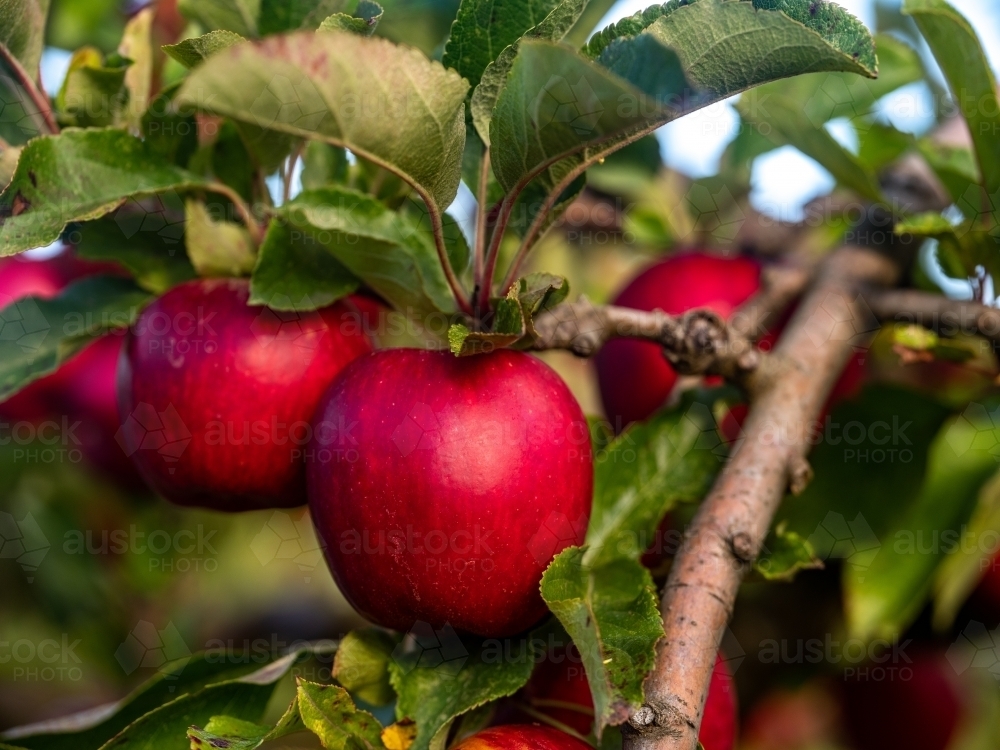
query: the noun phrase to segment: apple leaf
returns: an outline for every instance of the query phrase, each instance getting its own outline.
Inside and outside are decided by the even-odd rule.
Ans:
[[[391,654],[390,673],[392,686],[397,691],[396,715],[398,720],[411,719],[417,727],[416,738],[409,750],[425,750],[442,747],[453,720],[487,703],[513,694],[528,681],[534,665],[538,644],[545,645],[548,625],[543,625],[525,637],[504,640],[492,639],[484,641],[462,638],[448,625],[437,631],[425,623],[417,623]]]
[[[260,706],[268,700],[277,680],[286,675],[291,667],[308,654],[327,656],[331,650],[325,643],[302,647],[263,666],[258,663],[240,661],[236,663],[213,651],[200,652],[161,667],[153,677],[120,702],[51,721],[9,730],[0,736],[28,750],[78,750],[85,747],[101,748],[116,747],[134,740],[134,747],[149,750],[168,748],[188,749],[184,734],[191,724],[206,725],[212,716],[240,714],[234,717],[245,721],[259,720],[259,710],[247,711],[240,707]],[[162,721],[162,734],[157,728]]]
[[[333,676],[344,688],[370,705],[380,706],[390,704],[395,696],[390,680],[389,667],[393,650],[398,644],[398,640],[385,630],[372,626],[352,631],[342,640],[336,654],[333,669]]]
[[[861,196],[877,202],[884,201],[875,172],[838,142],[822,125],[816,126],[802,113],[801,102],[772,93],[764,103],[755,104],[753,97],[743,100],[738,107],[745,123],[763,133],[777,146],[791,145],[815,160],[830,172],[842,186],[852,189]]]
[[[131,280],[106,276],[91,276],[69,285],[56,297],[48,300],[29,296],[0,308],[0,321],[3,333],[0,337],[0,399],[5,399],[40,377],[54,371],[92,340],[110,331],[127,327],[134,322],[141,307],[150,301],[150,295],[137,287]]]
[[[190,198],[185,203],[185,241],[188,255],[193,266],[201,276],[219,276],[228,277],[245,275],[253,269],[256,261],[255,249],[248,231],[242,225],[222,220],[217,220],[210,215],[204,203]]]
[[[472,87],[477,86],[487,67],[508,47],[513,44],[527,32],[541,23],[558,4],[557,0],[515,0],[463,0],[460,5],[442,59],[444,65],[455,70],[470,82]]]
[[[336,13],[323,20],[316,31],[329,31],[342,30],[364,36],[372,36],[384,12],[382,6],[372,0],[360,0],[354,14]]]
[[[520,348],[530,347],[536,334],[532,320],[535,315],[556,305],[565,300],[569,293],[569,285],[565,278],[547,273],[533,273],[512,285],[505,298],[493,300],[494,314],[489,331],[472,331],[463,324],[453,324],[448,331],[449,347],[456,356],[467,356],[491,352],[497,349],[516,345]]]
[[[246,40],[242,35],[226,30],[215,30],[201,36],[181,41],[176,44],[165,45],[161,48],[166,54],[189,69],[193,68],[214,54]]]
[[[706,493],[729,450],[719,436],[711,409],[704,401],[688,397],[677,409],[659,413],[646,422],[635,424],[610,443],[595,462],[594,502],[586,538],[587,548],[585,559],[588,565],[600,565],[621,558],[637,560],[651,544],[661,520],[677,503],[699,501]]]
[[[556,42],[560,42],[571,29],[587,4],[586,0],[563,0],[553,6],[547,15],[536,25],[525,31],[521,37],[512,41],[484,70],[473,93],[470,107],[474,126],[482,141],[488,145],[490,141],[490,122],[497,99],[506,82],[518,53],[520,42],[525,39],[532,39]]]
[[[451,314],[455,307],[428,229],[409,215],[392,211],[371,196],[345,188],[332,187],[305,191],[278,210],[292,233],[299,232],[295,248],[311,247],[329,253],[355,276],[402,312],[417,317],[439,311]],[[316,291],[301,290],[312,300],[317,293],[330,295],[325,280],[316,278]],[[269,248],[270,263],[279,262]]]
[[[508,191],[526,183],[545,168],[562,159],[592,159],[687,112],[765,82],[806,72],[843,71],[875,76],[875,56],[871,37],[859,21],[835,6],[822,4],[823,24],[802,23],[787,16],[817,4],[798,0],[780,3],[781,10],[756,10],[753,3],[700,0],[660,16],[636,36],[617,36],[603,47],[596,63],[606,63],[610,70],[558,46],[524,41],[507,82],[497,101],[490,127],[490,140],[494,147],[494,169],[502,186]],[[686,80],[694,92],[679,83]]]
[[[959,543],[973,513],[982,487],[997,471],[997,445],[1000,441],[1000,402],[992,399],[984,403],[972,403],[959,415],[947,421],[931,444],[926,473],[919,493],[886,535],[884,544],[863,576],[844,574],[845,608],[851,633],[859,638],[892,637],[904,632],[926,603],[931,590],[934,572],[952,546]]]
[[[342,32],[298,33],[233,47],[218,53],[193,70],[178,95],[178,100],[214,113],[292,135],[326,141],[341,146],[397,174],[418,190],[424,199],[442,209],[450,205],[457,192],[465,137],[464,100],[468,85],[458,74],[424,57],[419,51],[376,38],[365,38]]]
[[[143,115],[141,122],[141,130],[144,141],[151,152],[169,162],[181,166],[186,166],[198,148],[198,134],[195,113],[191,108],[181,108],[174,105],[173,98],[179,88],[179,83],[162,89]]]
[[[324,748],[331,750],[353,750],[359,746],[373,749],[382,747],[381,736],[382,726],[373,715],[356,707],[345,689],[334,685],[321,685],[299,679],[297,686],[298,709],[303,722],[308,729],[318,736]]]
[[[983,187],[989,196],[1000,195],[1000,138],[995,137],[1000,130],[1000,112],[996,92],[996,83],[979,39],[972,27],[964,17],[944,0],[905,0],[902,12],[913,18],[930,48],[943,73],[953,97],[967,123],[972,139]],[[1000,219],[1000,206],[995,200],[992,206],[993,215]]]
[[[23,149],[12,181],[0,196],[0,257],[47,245],[56,240],[68,223],[98,218],[114,210],[132,196],[207,186],[203,179],[162,159],[143,141],[117,129],[89,129],[85,130],[68,130],[59,135],[36,138]]]
[[[71,58],[68,71],[54,102],[61,122],[66,125],[97,127],[119,124],[128,102],[128,92],[125,86],[125,78],[131,64],[129,60],[119,57],[105,61],[103,54],[93,47],[83,47],[75,52]]]
[[[127,103],[124,111],[126,124],[135,132],[139,132],[139,127],[144,114],[147,109],[153,89],[154,61],[152,30],[155,8],[147,7],[138,12],[127,22],[118,50],[118,54],[131,62],[125,74],[124,84],[127,95]]]
[[[952,627],[961,607],[985,573],[994,563],[994,553],[985,540],[1000,538],[1000,482],[995,474],[979,491],[976,508],[965,530],[965,538],[980,541],[975,544],[957,544],[951,549],[946,551],[947,555],[935,574],[933,586],[934,610],[934,622],[936,629],[943,632]]]
[[[967,217],[973,218],[982,211],[979,171],[975,156],[969,148],[953,147],[935,142],[927,137],[916,142],[919,152],[938,177]]]
[[[179,0],[178,8],[187,18],[195,20],[209,30],[227,30],[245,37],[258,37],[258,24],[262,0]]]
[[[308,311],[324,307],[354,292],[361,282],[331,253],[314,240],[310,232],[296,229],[283,218],[279,217],[272,220],[260,248],[251,279],[250,305],[266,305],[272,309],[286,311]]]
[[[54,130],[47,121],[40,104],[46,100],[45,96],[9,51],[0,44],[0,100],[3,104],[0,120],[0,136],[5,142],[14,146],[18,146],[39,135],[49,133]]]
[[[33,82],[37,80],[41,56],[44,45],[44,34],[49,6],[49,0],[11,0],[0,4],[0,43],[10,51],[32,78]]]
[[[154,231],[139,231],[140,219],[134,226],[129,217],[130,212],[124,208],[119,210],[118,221],[108,217],[83,224],[78,228],[78,240],[75,245],[77,256],[96,261],[111,261],[119,264],[128,270],[140,287],[155,294],[161,294],[179,283],[195,278],[197,274],[187,256],[182,242]]]
[[[605,726],[622,724],[628,718],[630,710],[643,702],[643,681],[654,663],[656,644],[664,634],[655,587],[650,572],[636,560],[620,557],[594,564],[588,563],[587,547],[570,547],[556,556],[543,575],[541,586],[542,596],[579,649],[594,701],[595,731],[599,739]]]
[[[762,578],[769,581],[791,581],[800,570],[824,568],[823,561],[818,558],[810,541],[793,531],[788,530],[784,524],[780,524],[768,535],[761,553],[753,564],[754,571]]]

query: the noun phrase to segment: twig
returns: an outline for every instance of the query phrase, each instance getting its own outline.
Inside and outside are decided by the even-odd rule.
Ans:
[[[282,206],[289,201],[291,194],[291,185],[296,165],[300,158],[305,146],[305,142],[303,140],[287,158],[286,170],[283,175]]]
[[[706,309],[695,309],[676,317],[659,311],[647,312],[624,307],[595,305],[583,296],[577,302],[560,305],[538,316],[533,323],[536,334],[534,349],[564,349],[585,357],[593,355],[610,338],[625,337],[651,341],[662,345],[665,357],[680,374],[706,374],[721,375],[735,382],[749,386],[748,379],[760,364],[764,356],[747,337],[730,326],[713,311]]]
[[[37,113],[41,116],[45,128],[49,134],[58,134],[60,129],[56,121],[48,98],[39,88],[18,60],[5,45],[0,44],[0,55],[8,69],[12,71],[23,89],[37,109]]]
[[[972,301],[950,299],[944,296],[920,291],[899,289],[895,290],[876,290],[865,294],[864,298],[875,318],[883,322],[914,324],[933,330],[943,336],[952,337],[958,334],[978,334],[990,340],[996,346],[1000,346],[1000,309]]]
[[[888,286],[901,274],[897,263],[874,251],[848,246],[833,253],[819,270],[817,284],[808,292],[786,329],[773,356],[764,358],[755,376],[754,405],[743,428],[745,436],[699,510],[674,561],[661,606],[666,636],[659,646],[656,664],[646,681],[646,703],[624,724],[625,750],[694,750],[709,682],[722,634],[730,617],[742,578],[759,552],[776,509],[789,488],[801,492],[811,475],[805,456],[809,446],[809,426],[817,418],[836,379],[860,342],[840,337],[830,328],[824,340],[821,322],[832,319],[828,312],[836,312],[838,321],[859,317],[858,286]],[[775,435],[789,436],[787,440],[774,441]]]
[[[476,196],[477,200],[477,211],[474,248],[474,284],[478,287],[482,287],[485,259],[486,229],[487,215],[489,208],[487,204],[488,200],[488,191],[490,163],[490,151],[486,146],[480,164],[479,183]]]
[[[486,254],[484,274],[480,286],[477,307],[481,314],[488,309],[500,247],[517,194],[512,192],[504,196],[501,202]]]

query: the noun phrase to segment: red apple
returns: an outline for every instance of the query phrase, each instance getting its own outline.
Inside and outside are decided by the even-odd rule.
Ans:
[[[590,745],[570,735],[549,727],[534,725],[506,725],[486,729],[464,740],[454,747],[453,750],[592,750]]]
[[[858,750],[883,750],[890,747],[911,750],[945,750],[953,737],[963,715],[963,703],[955,672],[941,652],[926,651],[911,656],[912,664],[898,664],[879,672],[873,669],[858,672],[858,677],[845,683],[843,692],[846,723]]]
[[[613,300],[613,304],[648,311],[656,309],[675,315],[694,308],[708,307],[723,317],[727,317],[758,290],[760,270],[756,262],[743,256],[729,258],[698,252],[687,252],[668,257],[643,271]],[[605,414],[618,432],[632,422],[646,419],[666,401],[677,379],[677,374],[664,357],[659,346],[653,343],[626,339],[613,339],[604,346],[595,359]]]
[[[588,735],[592,731],[594,706],[584,669],[579,659],[573,660],[567,658],[559,663],[544,662],[536,669],[524,691],[526,697],[534,709],[583,735]],[[735,743],[738,716],[735,683],[726,663],[719,654],[712,676],[698,739],[706,750],[732,750]]]
[[[343,303],[305,314],[275,312],[267,307],[248,307],[249,289],[247,280],[194,280],[173,288],[143,311],[126,342],[117,377],[118,403],[124,424],[116,437],[151,487],[172,502],[229,511],[302,505],[306,502],[303,454],[311,436],[309,422],[324,391],[342,368],[358,355],[370,351],[370,339],[359,333],[345,334],[345,319],[350,313]]]
[[[314,420],[314,441],[308,461],[309,499],[315,525],[324,542],[326,558],[340,589],[361,614],[380,625],[404,631],[419,622],[496,638],[528,629],[546,613],[537,587],[543,572],[556,553],[583,540],[590,512],[593,476],[589,435],[581,409],[560,377],[543,362],[526,354],[507,350],[463,359],[440,351],[393,348],[362,357],[348,366],[325,395]]]

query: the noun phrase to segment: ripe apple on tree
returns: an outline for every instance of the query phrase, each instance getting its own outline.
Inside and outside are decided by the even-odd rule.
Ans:
[[[591,734],[594,717],[594,705],[585,670],[579,659],[564,658],[560,663],[543,662],[534,672],[524,691],[524,696],[535,710],[584,736]],[[699,739],[705,750],[732,750],[736,740],[738,721],[738,709],[735,682],[720,652],[717,658],[706,701]]]
[[[373,622],[405,632],[419,621],[490,637],[513,635],[534,625],[546,611],[537,587],[550,560],[566,546],[582,543],[590,512],[593,475],[589,431],[578,403],[558,375],[537,358],[507,350],[462,359],[442,351],[390,349],[357,358],[334,382],[316,410],[308,463],[309,506],[329,564],[341,590],[358,611]]]
[[[176,286],[144,310],[126,341],[118,372],[118,404],[124,424],[117,437],[149,485],[173,503],[230,511],[303,505],[306,501],[303,455],[310,437],[309,421],[325,389],[346,363],[372,348],[369,340],[356,325],[348,326],[351,309],[343,303],[302,315],[248,306],[249,287],[245,279],[196,280]]]
[[[452,750],[589,750],[590,745],[570,735],[549,727],[534,725],[507,725],[487,729],[467,738],[455,746]]]

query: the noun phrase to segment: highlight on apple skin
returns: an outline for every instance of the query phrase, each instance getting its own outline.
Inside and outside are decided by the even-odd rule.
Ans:
[[[553,728],[539,725],[504,725],[484,730],[464,740],[454,747],[453,750],[592,750],[590,745],[570,735]]]

